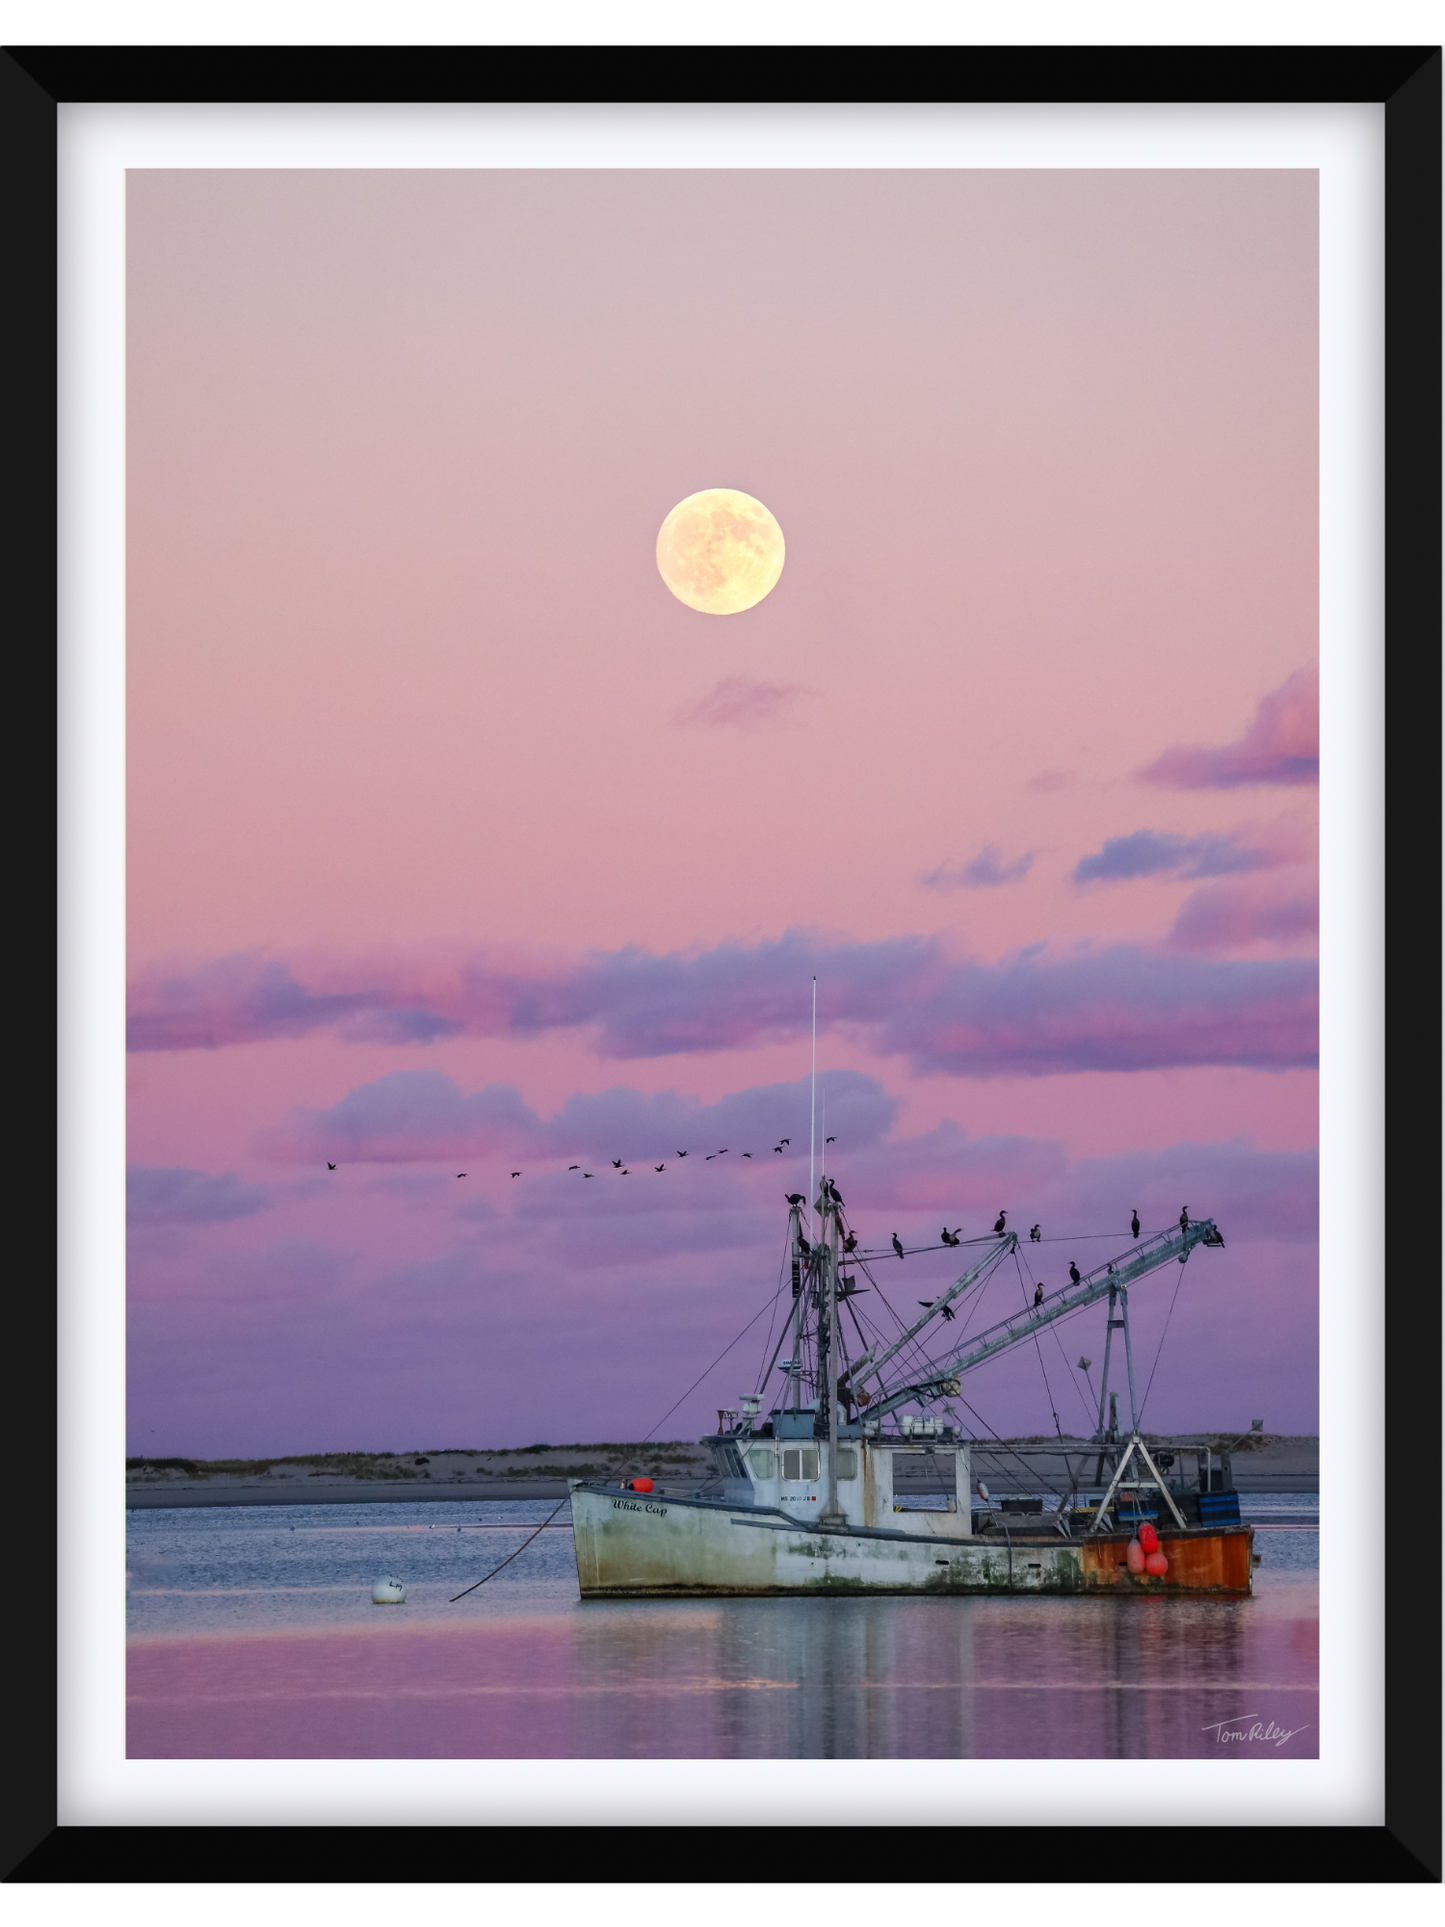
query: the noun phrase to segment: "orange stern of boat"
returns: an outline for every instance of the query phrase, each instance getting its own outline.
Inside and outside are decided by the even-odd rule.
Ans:
[[[1167,1573],[1161,1577],[1130,1574],[1126,1563],[1127,1540],[1117,1537],[1083,1542],[1080,1549],[1085,1589],[1126,1589],[1143,1592],[1163,1591],[1247,1593],[1251,1592],[1253,1532],[1249,1527],[1236,1531],[1186,1535],[1160,1534],[1160,1547],[1169,1561]]]

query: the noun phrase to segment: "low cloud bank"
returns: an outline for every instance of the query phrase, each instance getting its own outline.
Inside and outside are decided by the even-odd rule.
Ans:
[[[590,1029],[600,1058],[633,1059],[754,1047],[796,1039],[809,1029],[809,980],[818,976],[820,1029],[861,1028],[880,1052],[907,1057],[912,1072],[982,1077],[1210,1065],[1284,1069],[1316,1062],[1317,973],[1309,959],[1250,961],[1185,957],[1124,944],[1048,957],[1039,945],[994,964],[952,960],[937,941],[914,936],[860,944],[832,944],[797,930],[762,945],[725,943],[699,954],[656,954],[634,947],[546,967],[484,954],[453,961],[317,964],[304,984],[287,962],[256,955],[228,957],[181,973],[143,978],[134,988],[129,1047],[137,1051],[209,1048],[335,1029],[343,1036],[414,1045],[444,1035],[532,1037],[563,1029]]]

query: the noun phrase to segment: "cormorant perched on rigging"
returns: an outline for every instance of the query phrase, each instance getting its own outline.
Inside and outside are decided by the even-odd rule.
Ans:
[[[904,1249],[896,1232],[892,1236],[892,1245],[897,1255],[901,1260],[904,1256]]]
[[[1036,1286],[1033,1303],[1036,1308],[1042,1304],[1044,1296],[1044,1288],[1040,1281]]]
[[[1081,1280],[1081,1275],[1075,1262],[1071,1260],[1069,1268],[1071,1280],[1075,1285],[1079,1284]]]
[[[826,1188],[833,1204],[838,1207],[842,1208],[844,1203],[836,1186],[831,1180],[825,1180]]]
[[[1134,1208],[1131,1223],[1131,1228],[1132,1234],[1136,1239],[1139,1237],[1141,1228],[1137,1208]]]
[[[942,1317],[947,1321],[952,1321],[957,1316],[949,1305],[942,1305]],[[936,1299],[926,1301],[918,1301],[923,1308],[930,1308],[939,1302]]]
[[[1006,1212],[1001,1209],[994,1227],[994,1235],[999,1236],[1004,1234],[1005,1228]]]
[[[1041,1227],[1039,1223],[1035,1223],[1031,1229],[1029,1235],[1032,1242],[1041,1242]]]
[[[800,1250],[805,1260],[811,1257],[812,1248],[808,1240],[800,1234],[799,1241]]]
[[[1181,1210],[1179,1220],[1179,1224],[1181,1231],[1187,1231],[1190,1222],[1186,1204]]]
[[[946,1226],[942,1230],[941,1237],[942,1243],[947,1246],[957,1246],[960,1242],[960,1238],[957,1232],[951,1233]]]
[[[804,1195],[799,1193],[786,1194],[786,1201],[792,1206],[800,1206],[804,1204],[805,1200]]]
[[[856,1234],[850,1232],[844,1240],[843,1249],[845,1253],[851,1253],[856,1249],[857,1239]]]

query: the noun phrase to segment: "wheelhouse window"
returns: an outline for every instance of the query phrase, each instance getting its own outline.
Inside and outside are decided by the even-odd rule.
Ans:
[[[837,1451],[836,1477],[840,1480],[851,1480],[857,1478],[857,1456],[854,1448],[840,1446]]]
[[[782,1452],[783,1466],[782,1478],[786,1481],[816,1481],[819,1476],[819,1455],[816,1447],[787,1447]]]
[[[745,1477],[745,1473],[741,1454],[736,1446],[730,1443],[719,1443],[712,1447],[714,1462],[717,1473],[725,1479],[739,1480]]]
[[[754,1477],[761,1479],[771,1479],[775,1472],[775,1457],[771,1447],[754,1447],[748,1454],[748,1462]]]

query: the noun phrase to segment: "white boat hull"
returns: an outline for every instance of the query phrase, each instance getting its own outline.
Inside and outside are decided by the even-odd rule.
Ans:
[[[1163,1578],[1129,1574],[1123,1553],[1128,1534],[1101,1534],[1089,1542],[1043,1533],[948,1537],[935,1532],[849,1526],[835,1532],[795,1521],[777,1509],[581,1485],[571,1495],[579,1585],[583,1597],[807,1594],[1185,1592],[1249,1592],[1253,1533],[1249,1527],[1161,1535],[1171,1568]]]

